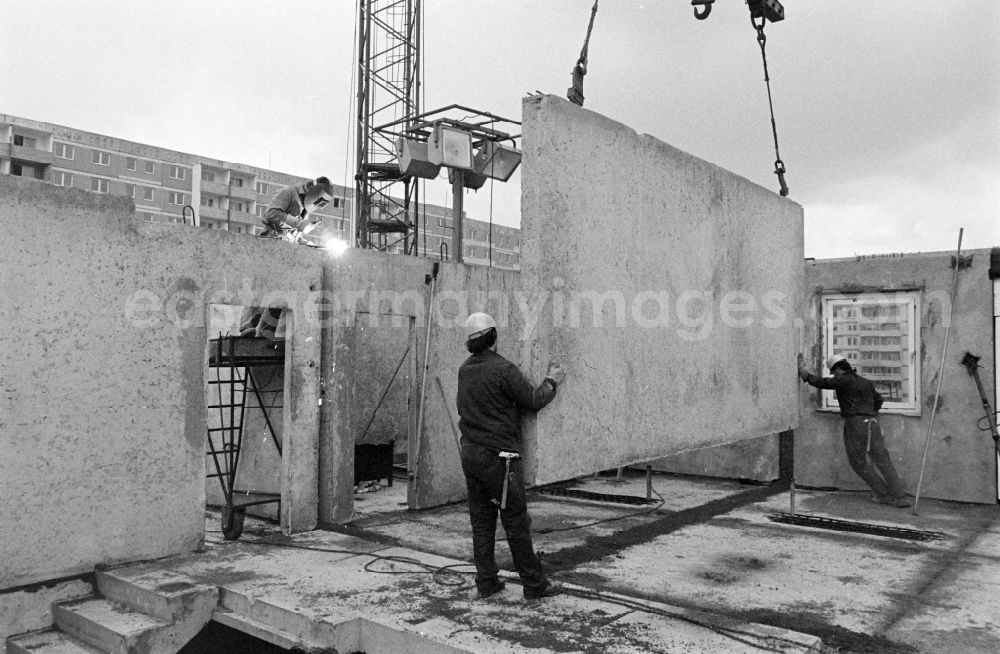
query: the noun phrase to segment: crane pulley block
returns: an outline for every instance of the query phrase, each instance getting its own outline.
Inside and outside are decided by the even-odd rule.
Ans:
[[[747,0],[748,7],[753,18],[763,18],[771,22],[777,22],[784,19],[784,10],[782,4],[777,0]]]

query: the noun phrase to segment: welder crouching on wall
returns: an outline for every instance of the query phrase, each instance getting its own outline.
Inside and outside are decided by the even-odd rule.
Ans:
[[[534,388],[515,365],[496,352],[497,329],[493,318],[486,313],[473,313],[466,322],[467,348],[472,355],[459,367],[457,402],[461,435],[461,460],[467,488],[476,572],[475,580],[480,598],[486,598],[504,589],[495,558],[496,521],[498,513],[506,534],[514,565],[523,586],[523,596],[527,599],[539,599],[562,593],[561,584],[547,580],[532,544],[520,454],[522,447],[519,420],[521,411],[538,411],[553,399],[565,373],[557,363],[551,363],[546,377],[540,385]]]
[[[322,176],[302,184],[284,187],[274,195],[262,221],[265,227],[260,237],[285,240],[297,243],[308,242],[307,235],[322,223],[320,218],[310,215],[315,211],[329,204],[333,200],[334,192],[333,185],[327,177]],[[263,337],[272,340],[282,331],[282,310],[277,308],[248,306],[243,309],[239,325],[240,335],[248,337]]]

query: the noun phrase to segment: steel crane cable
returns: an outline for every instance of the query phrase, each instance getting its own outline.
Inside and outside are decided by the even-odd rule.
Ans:
[[[780,185],[780,194],[783,198],[788,195],[789,190],[784,177],[785,167],[780,155],[776,125],[766,55],[766,37],[764,31],[766,18],[761,16],[759,22],[751,14],[751,22],[757,34],[756,38],[761,50],[765,82],[766,84],[772,130],[774,141],[776,158],[775,163],[775,173],[778,177]]]

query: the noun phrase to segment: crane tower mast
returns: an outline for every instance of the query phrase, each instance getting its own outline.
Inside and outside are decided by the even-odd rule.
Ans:
[[[420,99],[420,58],[421,0],[359,0],[358,31],[358,86],[356,100],[356,141],[355,246],[390,251],[398,248],[408,254],[416,252],[416,235],[419,228],[417,182],[401,173],[397,159],[396,142],[399,126],[409,127],[412,118],[418,114]],[[392,130],[381,128],[390,124],[394,126]]]

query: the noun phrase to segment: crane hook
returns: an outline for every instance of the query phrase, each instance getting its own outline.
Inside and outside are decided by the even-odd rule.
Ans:
[[[694,8],[694,16],[699,20],[703,20],[707,19],[711,11],[714,0],[692,0],[691,4]],[[702,6],[702,11],[699,13],[698,6]]]

